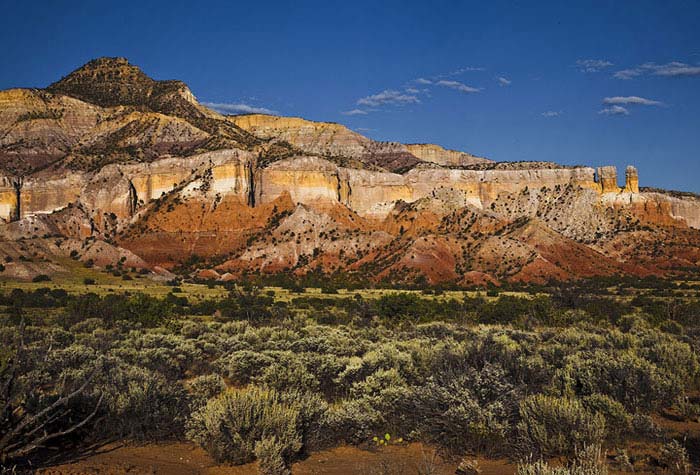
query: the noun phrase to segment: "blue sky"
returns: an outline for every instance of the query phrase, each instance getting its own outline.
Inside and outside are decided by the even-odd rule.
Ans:
[[[201,102],[220,104],[229,110],[266,109],[280,114],[339,122],[375,139],[408,142],[432,142],[499,160],[551,160],[566,164],[617,165],[621,173],[626,164],[638,165],[641,185],[700,192],[700,1],[528,2],[297,1],[233,2],[122,1],[118,2],[34,2],[3,0],[0,21],[0,87],[43,87],[97,56],[124,56],[154,78],[185,80]]]

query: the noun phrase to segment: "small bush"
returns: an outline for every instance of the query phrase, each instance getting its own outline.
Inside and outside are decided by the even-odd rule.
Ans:
[[[625,449],[623,449],[614,457],[613,461],[618,471],[633,472],[634,470],[634,465],[630,459],[629,455]]]
[[[274,437],[269,437],[258,441],[255,445],[255,455],[259,463],[259,473],[262,475],[291,475],[289,464],[284,457],[285,446]]]
[[[689,473],[691,467],[687,450],[676,440],[672,440],[661,447],[659,454],[659,462],[671,472],[675,475],[685,475]]]
[[[677,404],[678,412],[685,420],[696,421],[700,420],[700,405],[692,402],[685,396],[680,398]]]
[[[109,412],[111,423],[103,427],[109,434],[138,439],[153,439],[168,438],[182,434],[187,413],[187,396],[181,383],[168,381],[161,374],[140,367],[119,365],[110,372],[97,388],[108,394],[105,405]]]
[[[412,388],[404,393],[398,392],[396,401],[386,405],[384,412],[392,417],[405,433],[414,432],[423,440],[436,444],[454,453],[463,453],[468,450],[491,453],[502,452],[511,433],[511,423],[516,421],[518,410],[517,401],[521,396],[518,389],[511,384],[502,368],[492,365],[486,365],[480,372],[470,368],[457,371],[447,371],[428,378],[421,386]]]
[[[582,401],[588,411],[594,414],[601,414],[605,419],[605,425],[607,433],[607,439],[615,441],[621,440],[632,430],[632,417],[625,409],[621,403],[607,396],[600,394],[595,394],[584,398]]]
[[[310,390],[314,391],[318,389],[319,383],[313,374],[309,372],[304,364],[296,358],[288,358],[284,357],[276,361],[263,370],[262,374],[258,378],[254,378],[255,383],[281,391],[285,391],[290,389],[305,390]]]
[[[226,389],[226,385],[222,377],[214,374],[199,376],[190,381],[187,388],[190,394],[190,406],[193,411],[202,407],[211,399],[219,395]]]
[[[674,372],[666,371],[647,360],[631,352],[625,352],[617,354],[606,351],[597,351],[591,355],[577,355],[571,358],[566,366],[558,371],[554,378],[554,385],[562,395],[572,395],[584,396],[598,393],[607,395],[620,402],[627,408],[649,410],[672,403],[683,389],[674,376]]]
[[[527,454],[534,453],[543,456],[571,455],[583,447],[595,444],[600,444],[605,434],[605,420],[602,414],[593,414],[587,410],[580,401],[573,399],[553,397],[540,394],[524,399],[520,404],[520,421],[517,426],[518,437],[521,449]]]
[[[608,468],[602,460],[601,450],[600,446],[588,446],[579,451],[571,463],[563,467],[553,467],[542,460],[520,464],[518,467],[517,475],[608,475]]]
[[[250,383],[251,379],[259,377],[266,368],[274,363],[275,359],[267,354],[248,350],[233,351],[228,357],[219,360],[218,365],[225,375],[235,383],[243,385]]]
[[[32,282],[36,283],[41,282],[46,282],[51,281],[51,279],[48,275],[44,274],[40,274],[32,278]]]
[[[275,449],[285,463],[289,463],[302,449],[302,435],[300,431],[300,408],[282,401],[278,392],[253,386],[242,390],[230,390],[209,401],[205,406],[193,413],[188,425],[187,436],[206,450],[216,461],[243,464],[255,460],[256,444],[265,439],[274,438]],[[267,441],[260,447],[265,454],[271,454],[271,442]]]
[[[319,433],[323,438],[319,443],[320,446],[329,446],[336,442],[345,442],[351,444],[358,444],[371,439],[372,435],[379,431],[384,423],[384,419],[379,411],[374,408],[366,399],[342,401],[330,407],[321,420],[321,429]]]
[[[642,436],[654,438],[660,436],[660,429],[649,415],[640,413],[635,413],[632,417],[632,427],[636,433]]]
[[[565,467],[553,467],[542,460],[539,460],[534,462],[527,462],[518,465],[517,475],[571,475],[571,472]]]

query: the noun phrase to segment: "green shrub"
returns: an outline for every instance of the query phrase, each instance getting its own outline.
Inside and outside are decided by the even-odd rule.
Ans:
[[[627,412],[622,404],[615,400],[607,396],[600,394],[593,394],[582,399],[583,404],[588,411],[594,414],[601,414],[605,419],[605,424],[608,440],[617,441],[623,440],[632,429],[632,416]]]
[[[659,452],[659,461],[663,467],[667,468],[673,475],[685,475],[689,473],[691,467],[687,450],[676,440],[672,440],[662,446]]]
[[[138,439],[156,439],[169,438],[183,434],[185,419],[188,413],[187,406],[188,398],[185,390],[181,383],[168,381],[161,374],[142,368],[120,364],[98,381],[96,391],[105,393],[106,405],[110,422],[102,426],[107,435],[115,435]]]
[[[664,377],[671,378],[676,391],[681,390],[693,382],[698,375],[700,367],[695,353],[689,344],[677,340],[669,335],[664,335],[654,331],[643,336],[645,344],[643,348],[639,351],[640,355],[658,367]]]
[[[187,434],[188,438],[201,446],[218,462],[229,462],[235,464],[243,464],[254,461],[256,444],[264,439],[274,437],[279,455],[285,463],[289,463],[302,449],[302,435],[300,431],[300,410],[298,406],[284,402],[276,391],[264,389],[253,386],[242,390],[228,390],[210,401],[203,407],[193,413],[189,422]],[[266,442],[263,446],[268,454],[270,442]]]
[[[517,475],[608,475],[608,470],[602,458],[601,450],[600,446],[588,446],[577,453],[575,458],[567,466],[559,467],[554,467],[541,460],[534,462],[528,462],[518,465]]]
[[[112,294],[101,297],[94,293],[87,293],[72,299],[67,306],[65,320],[68,324],[72,324],[84,319],[95,317],[101,318],[110,325],[120,321],[128,321],[140,324],[146,327],[157,327],[173,316],[173,306],[164,300],[140,293],[131,296],[116,294]]]
[[[600,444],[605,434],[605,420],[603,415],[590,413],[579,400],[555,397],[539,394],[523,399],[520,404],[520,421],[517,425],[518,438],[520,449],[526,454],[532,453],[544,456],[571,455],[577,450],[589,445]]]
[[[285,446],[274,437],[267,437],[255,443],[255,455],[258,460],[259,465],[258,470],[261,475],[291,475],[289,464],[284,455],[285,450]]]
[[[252,379],[260,376],[266,367],[274,363],[275,359],[265,353],[248,350],[235,351],[225,358],[222,358],[217,364],[221,371],[235,383],[243,385],[248,384]]]
[[[254,383],[281,391],[292,390],[292,389],[301,390],[316,391],[320,384],[313,374],[307,370],[307,368],[300,359],[287,354],[286,357],[280,357],[274,362],[263,370],[261,375],[254,379]]]
[[[370,440],[373,435],[381,431],[386,421],[380,412],[367,399],[340,401],[329,407],[328,411],[324,414],[320,422],[321,426],[319,433],[320,438],[318,445],[324,447],[331,446],[336,443],[359,444]]]
[[[653,420],[653,418],[647,414],[635,413],[632,417],[632,426],[636,434],[646,437],[655,438],[659,436],[661,432],[661,430]]]
[[[291,405],[299,410],[298,428],[301,434],[302,442],[301,453],[307,454],[312,450],[321,449],[325,435],[321,433],[322,420],[329,409],[328,405],[321,395],[313,392],[300,390],[289,390],[280,394],[281,402]]]
[[[636,409],[649,410],[672,403],[684,388],[678,387],[677,378],[668,371],[663,371],[649,361],[629,351],[617,353],[600,350],[590,354],[578,354],[570,358],[566,366],[558,370],[553,381],[555,387],[560,394],[571,396],[575,395],[584,396],[598,393],[606,395],[620,402],[628,409]]]
[[[518,410],[517,403],[520,397],[520,389],[513,385],[499,366],[487,365],[480,371],[470,368],[448,371],[434,375],[421,385],[413,388],[385,408],[385,412],[392,415],[392,420],[401,422],[400,430],[405,433],[415,432],[416,437],[436,444],[452,452],[462,453],[466,451],[503,452],[510,433],[511,424],[515,422]]]
[[[226,384],[221,376],[213,374],[202,375],[195,378],[189,382],[187,388],[190,395],[190,406],[193,411],[203,407],[208,401],[222,393],[226,388]]]
[[[683,396],[679,400],[676,405],[679,413],[684,419],[697,422],[700,418],[700,405],[696,403],[691,402],[687,397]]]
[[[565,467],[553,467],[541,459],[533,462],[527,462],[519,464],[517,468],[517,475],[571,475],[570,471]]]
[[[370,375],[362,381],[353,383],[350,392],[351,397],[355,398],[359,398],[367,396],[375,396],[379,395],[386,389],[392,387],[405,386],[406,382],[397,369],[392,368],[388,370],[381,369]]]

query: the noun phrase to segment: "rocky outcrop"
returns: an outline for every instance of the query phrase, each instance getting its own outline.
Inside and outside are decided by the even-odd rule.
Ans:
[[[601,191],[603,193],[616,193],[620,191],[617,182],[617,172],[616,167],[612,166],[604,166],[597,169],[598,182],[600,183]]]
[[[481,209],[488,207],[501,193],[516,193],[529,187],[534,188],[572,185],[594,189],[598,186],[593,180],[593,168],[574,168],[519,170],[463,170],[432,168],[415,168],[404,175],[394,173],[353,169],[338,166],[331,161],[312,157],[297,157],[278,162],[262,170],[258,199],[261,203],[274,200],[284,192],[289,192],[295,203],[309,203],[317,201],[337,202],[346,205],[360,215],[383,219],[399,201],[413,202],[446,190],[460,196],[460,200]]]
[[[47,166],[68,153],[72,147],[77,145],[81,137],[95,127],[104,116],[101,108],[70,97],[53,95],[40,90],[26,89],[13,89],[0,92],[0,170],[14,174],[24,174]]]
[[[359,168],[382,169],[394,172],[405,172],[422,161],[412,155],[406,146],[397,142],[380,142],[372,140],[357,133],[340,124],[325,122],[316,122],[293,117],[280,117],[262,114],[245,115],[230,117],[231,122],[258,137],[266,140],[289,143],[303,154],[314,155],[333,160],[338,163]]]
[[[0,92],[0,220],[0,242],[49,239],[118,243],[119,249],[94,244],[91,253],[113,256],[127,248],[135,264],[167,267],[184,266],[189,255],[216,257],[216,264],[191,271],[201,278],[232,279],[248,271],[303,273],[312,270],[355,273],[375,279],[408,280],[424,277],[433,282],[497,282],[501,280],[544,281],[596,275],[661,275],[700,266],[700,197],[640,188],[638,171],[627,166],[624,187],[618,187],[616,167],[570,167],[542,161],[498,162],[429,144],[406,144],[374,141],[338,124],[256,114],[228,118],[201,106],[183,82],[154,80],[121,58],[107,58],[91,62],[45,90],[18,89]],[[40,268],[17,268],[17,275],[30,276]]]
[[[222,149],[254,150],[262,142],[228,121],[221,115],[200,105],[185,84],[179,81],[155,81],[122,58],[101,58],[90,62],[44,90],[32,89],[16,89],[0,92],[0,171],[8,175],[25,176],[50,168],[55,174],[66,170],[95,171],[110,163],[151,162],[170,156],[184,157]],[[272,150],[262,150],[263,154],[283,155],[290,146],[279,144]]]
[[[248,114],[246,115],[232,116],[227,119],[237,126],[263,139],[288,142],[300,150],[310,154],[315,154],[323,156],[351,157],[358,158],[363,155],[371,140],[355,132],[340,124],[328,122],[316,122],[294,117],[282,117],[263,114]]]
[[[314,157],[297,157],[274,163],[260,172],[260,181],[256,186],[257,202],[271,202],[284,193],[289,193],[292,200],[296,203],[335,202],[349,205],[349,186],[346,173],[330,161]]]
[[[639,185],[638,172],[635,167],[630,165],[626,169],[625,184],[624,191],[628,193],[639,193]]]
[[[54,212],[74,203],[80,204],[93,215],[114,214],[118,218],[126,220],[134,215],[138,209],[180,187],[190,186],[184,189],[212,198],[231,193],[245,202],[251,185],[248,169],[255,160],[255,154],[239,150],[222,150],[184,158],[165,158],[152,163],[115,165],[108,165],[96,172],[66,172],[60,175],[44,173],[24,178],[18,193],[12,177],[3,177],[0,181],[0,218],[7,222],[21,218]],[[19,216],[14,215],[17,211],[17,195],[19,195]]]
[[[145,106],[154,111],[181,117],[217,117],[216,113],[199,105],[196,99],[185,83],[176,80],[160,81],[153,80],[137,67],[130,64],[126,58],[115,58],[103,57],[91,61],[48,87],[48,92],[77,98],[103,107],[126,106]]]
[[[626,188],[621,189],[614,185],[615,167],[603,167],[598,171],[601,182],[594,181],[594,169],[584,167],[570,168],[500,169],[481,170],[417,167],[404,174],[348,168],[318,157],[300,156],[275,162],[263,168],[258,168],[254,153],[237,150],[222,150],[184,158],[170,157],[153,162],[106,166],[96,172],[68,172],[57,175],[46,172],[23,179],[18,189],[18,178],[4,177],[0,183],[0,218],[7,221],[23,217],[50,213],[78,202],[92,215],[115,214],[119,219],[128,220],[147,204],[164,196],[176,189],[208,199],[231,195],[250,206],[272,202],[287,192],[294,203],[339,203],[366,217],[384,219],[398,202],[410,203],[446,192],[458,203],[488,210],[501,195],[517,195],[530,190],[576,188],[592,190],[605,197],[602,202],[619,207],[639,206],[643,203],[662,203],[663,211],[655,212],[694,227],[699,226],[700,205],[697,200],[629,191],[635,187],[637,177],[629,171]]]
[[[446,149],[438,145],[432,144],[407,144],[406,147],[410,153],[419,159],[428,162],[435,163],[442,166],[461,167],[482,163],[492,163],[492,161],[485,158],[475,156],[469,153]]]

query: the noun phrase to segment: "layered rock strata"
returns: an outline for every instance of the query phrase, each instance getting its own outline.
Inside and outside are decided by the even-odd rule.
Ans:
[[[93,246],[96,252],[123,257],[125,247],[144,260],[138,265],[181,267],[190,255],[216,257],[218,263],[194,275],[227,279],[248,271],[301,272],[312,270],[354,272],[376,279],[410,280],[422,275],[432,282],[449,280],[463,284],[510,280],[543,281],[597,275],[661,275],[700,266],[700,199],[696,195],[641,188],[636,167],[625,169],[625,185],[619,187],[616,167],[568,167],[549,162],[498,162],[429,144],[405,144],[371,140],[339,124],[267,115],[223,116],[200,105],[183,82],[153,80],[121,58],[103,58],[85,65],[45,90],[27,89],[0,91],[0,242],[15,243],[25,239],[76,243],[101,242],[110,246]],[[18,268],[15,274],[29,277],[42,269]],[[43,253],[59,252],[39,245]]]

